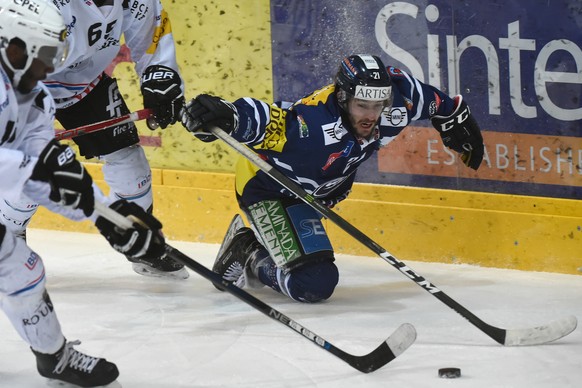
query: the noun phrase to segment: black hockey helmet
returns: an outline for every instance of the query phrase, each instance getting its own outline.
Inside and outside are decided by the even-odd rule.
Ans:
[[[384,101],[387,107],[391,106],[393,98],[391,80],[385,66],[377,56],[369,55],[353,55],[347,57],[342,60],[335,78],[335,86],[339,103],[342,108],[347,111],[347,103],[350,98],[354,98],[371,101]]]

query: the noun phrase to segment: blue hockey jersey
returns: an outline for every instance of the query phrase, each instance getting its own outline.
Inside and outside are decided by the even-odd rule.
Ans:
[[[379,124],[371,136],[366,139],[355,136],[349,129],[351,124],[343,120],[336,96],[334,85],[329,85],[303,98],[292,105],[281,103],[271,105],[252,98],[241,98],[234,102],[239,115],[239,126],[231,135],[240,142],[248,145],[265,160],[286,176],[302,186],[307,192],[329,204],[345,199],[353,184],[358,167],[382,146],[393,140],[411,121],[431,118],[435,115],[449,116],[454,110],[454,101],[441,91],[416,79],[394,67],[388,67],[394,94],[393,105],[382,112]],[[238,161],[236,169],[236,190],[242,205],[248,206],[261,200],[289,197],[293,195],[243,157]]]

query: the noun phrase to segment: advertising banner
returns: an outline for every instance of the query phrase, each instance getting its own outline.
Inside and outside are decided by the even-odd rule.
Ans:
[[[478,172],[468,169],[459,162],[456,154],[443,147],[439,136],[428,121],[417,121],[360,169],[357,179],[362,182],[406,185],[569,198],[581,198],[582,189],[582,4],[577,0],[493,0],[489,1],[467,0],[402,1],[372,0],[349,1],[315,0],[309,1],[271,0],[271,9],[274,100],[294,101],[331,81],[342,58],[350,54],[369,53],[380,56],[386,65],[395,66],[424,82],[437,87],[451,95],[463,94],[483,132],[486,149],[484,162]]]

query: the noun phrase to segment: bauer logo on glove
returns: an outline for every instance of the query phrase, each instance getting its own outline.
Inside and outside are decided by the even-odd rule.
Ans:
[[[159,126],[163,128],[178,121],[181,110],[184,104],[184,99],[181,87],[182,81],[178,73],[174,70],[168,67],[159,65],[155,65],[147,68],[144,72],[141,78],[142,83],[141,88],[145,108],[153,109],[154,117]],[[156,129],[156,126],[150,126],[151,129]]]

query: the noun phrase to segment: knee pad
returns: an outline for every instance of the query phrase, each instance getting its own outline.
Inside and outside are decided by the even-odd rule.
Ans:
[[[277,266],[287,272],[306,264],[326,260],[330,257],[333,261],[333,248],[321,221],[321,215],[307,204],[301,203],[298,199],[290,200],[264,200],[243,208],[255,232]]]
[[[38,208],[38,204],[31,202],[21,200],[17,201],[7,201],[3,199],[0,199],[0,223],[6,226],[7,229],[18,236],[24,235],[27,226],[31,218],[36,212]]]
[[[339,273],[337,267],[332,260],[305,264],[293,270],[286,275],[285,284],[286,293],[295,300],[302,302],[313,303],[328,299],[332,295],[339,280]]]
[[[148,162],[142,147],[137,145],[119,150],[107,155],[100,157],[105,163],[102,169],[104,178],[111,190],[109,196],[112,201],[123,199],[137,204],[141,207],[146,210],[152,206],[153,202],[153,197],[151,187],[151,170]]]

